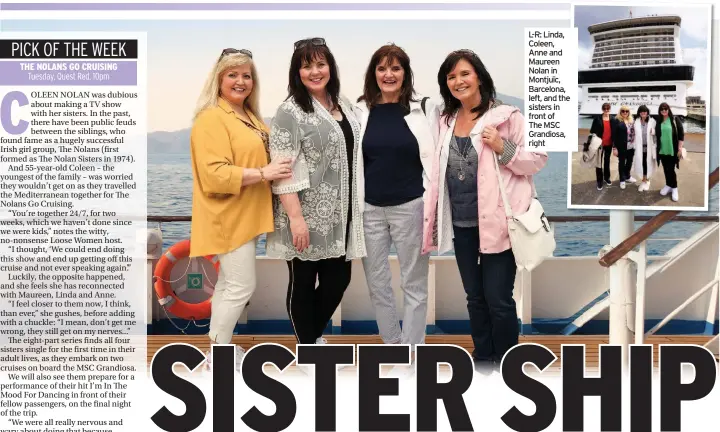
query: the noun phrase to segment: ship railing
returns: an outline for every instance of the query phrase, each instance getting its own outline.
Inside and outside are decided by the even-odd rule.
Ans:
[[[610,344],[623,344],[626,348],[630,343],[643,344],[648,336],[653,335],[688,306],[710,290],[710,299],[707,315],[707,327],[706,334],[711,334],[717,312],[720,283],[720,258],[715,265],[714,278],[680,304],[657,324],[645,332],[645,305],[648,270],[647,242],[648,238],[669,222],[680,220],[679,211],[662,211],[653,217],[627,237],[601,256],[599,260],[600,265],[611,270],[610,286]],[[718,236],[718,217],[712,216],[715,223],[695,235],[683,251],[672,256],[662,264],[661,271],[673,265],[690,251],[692,247],[711,235]],[[613,229],[620,230],[628,218],[632,218],[632,211],[611,211],[611,224],[614,215],[617,227],[611,226],[611,242]],[[720,358],[720,335],[716,335],[704,345],[714,352],[715,356]],[[633,306],[623,299],[632,298],[631,274],[630,263],[634,263],[636,267],[634,303],[634,310],[630,310]],[[718,184],[720,169],[716,168],[708,177],[708,185],[709,191]],[[635,315],[632,323],[626,321],[626,317]]]
[[[519,274],[516,287],[522,333],[533,333],[532,294],[532,278],[530,274]],[[162,232],[163,225],[191,222],[192,216],[147,216],[147,222],[157,224],[160,244],[156,249],[154,259],[148,254],[148,272],[151,276],[156,261],[163,252],[162,244],[170,244],[185,239],[180,237],[164,236]],[[428,274],[428,325],[432,327],[435,323],[435,270],[440,261],[452,260],[453,256],[431,256],[430,267]],[[552,216],[548,218],[555,231],[558,224],[570,224],[585,223],[589,224],[604,223],[611,221],[610,215],[583,215],[581,216]],[[581,240],[587,243],[602,244],[607,241],[607,235],[601,236],[582,236],[564,235],[557,239],[559,244]],[[703,224],[701,230],[709,224],[717,223],[717,217],[705,216],[676,216],[673,221],[679,223],[698,223]],[[648,242],[680,242],[687,241],[688,237],[669,234],[664,236],[656,235],[645,240]],[[152,287],[152,278],[148,287],[148,305],[154,305],[155,311],[161,315],[163,311],[158,309],[156,296]],[[661,255],[651,255],[646,258],[654,263],[662,263],[672,259],[672,253],[665,253]],[[339,326],[342,321],[342,304],[331,319],[333,327]],[[648,222],[652,220],[652,216],[634,215],[634,222]],[[165,311],[165,315],[169,318],[177,329],[183,331],[182,327],[174,323],[174,319]],[[148,314],[148,322],[153,322],[153,312],[149,307]],[[240,320],[241,325],[247,320],[247,308]],[[577,324],[576,329],[581,326],[576,319],[568,328],[572,327]],[[585,259],[592,260],[594,255],[585,255]],[[602,303],[594,306],[591,310],[598,310]],[[563,331],[564,334],[571,334],[574,330],[567,332]],[[192,325],[188,321],[187,326]]]

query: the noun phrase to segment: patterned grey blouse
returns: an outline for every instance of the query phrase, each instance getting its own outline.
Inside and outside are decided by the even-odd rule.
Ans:
[[[345,139],[340,125],[320,103],[313,98],[313,113],[306,113],[290,98],[279,107],[271,125],[269,149],[271,159],[289,157],[294,160],[291,178],[274,181],[272,185],[275,231],[267,234],[267,255],[272,258],[314,260],[344,256],[349,260],[366,256],[362,217],[358,208],[356,180],[349,184],[349,170],[353,169],[352,179],[357,179],[357,164],[348,167]],[[309,246],[301,253],[294,248],[289,218],[277,195],[297,193],[301,204],[303,216],[309,231]],[[360,128],[351,104],[341,96],[340,105],[352,128],[354,139],[353,147],[358,148]],[[350,238],[346,240],[347,219],[350,207],[352,211],[351,225],[349,231]]]

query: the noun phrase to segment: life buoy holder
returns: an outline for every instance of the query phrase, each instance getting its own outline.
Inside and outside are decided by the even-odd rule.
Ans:
[[[178,298],[176,292],[171,286],[170,275],[173,268],[176,263],[181,260],[190,256],[190,240],[183,240],[170,247],[161,257],[154,272],[154,288],[158,297],[158,303],[171,313],[177,317],[189,320],[197,320],[206,319],[211,316],[211,306],[212,296],[200,303],[188,303]],[[217,255],[210,255],[203,257],[211,262],[216,272],[219,272],[220,263]]]

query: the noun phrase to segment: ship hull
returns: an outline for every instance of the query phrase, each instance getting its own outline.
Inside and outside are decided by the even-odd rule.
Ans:
[[[683,81],[647,82],[628,82],[588,84],[579,86],[582,90],[579,107],[579,113],[582,117],[602,114],[602,105],[608,102],[611,106],[611,114],[617,114],[620,107],[624,105],[629,107],[632,114],[636,114],[638,108],[643,105],[647,106],[652,115],[658,115],[659,105],[664,102],[670,106],[674,116],[686,117],[688,112],[686,103],[687,91],[693,82]]]

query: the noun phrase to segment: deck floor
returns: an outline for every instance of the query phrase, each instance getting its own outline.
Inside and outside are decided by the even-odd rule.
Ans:
[[[520,343],[534,343],[544,345],[553,351],[559,360],[552,364],[547,372],[559,372],[561,364],[561,345],[566,344],[586,344],[586,366],[589,370],[596,369],[598,364],[599,345],[609,343],[609,336],[569,336],[533,335],[520,337]],[[179,342],[193,345],[205,352],[209,349],[209,341],[206,335],[179,336],[175,335],[162,336],[154,335],[148,336],[147,349],[147,359],[149,364],[156,351],[165,345]],[[243,335],[233,337],[233,343],[247,349],[254,345],[262,343],[276,343],[286,346],[294,352],[296,343],[294,336],[288,335]],[[705,336],[673,336],[652,336],[645,341],[654,345],[654,360],[656,368],[658,364],[658,350],[660,344],[689,344],[704,345],[712,338]],[[426,344],[451,344],[460,346],[471,352],[472,348],[472,341],[469,335],[427,335]],[[336,343],[343,344],[382,344],[380,336],[350,335],[329,335],[325,337],[330,344]]]

